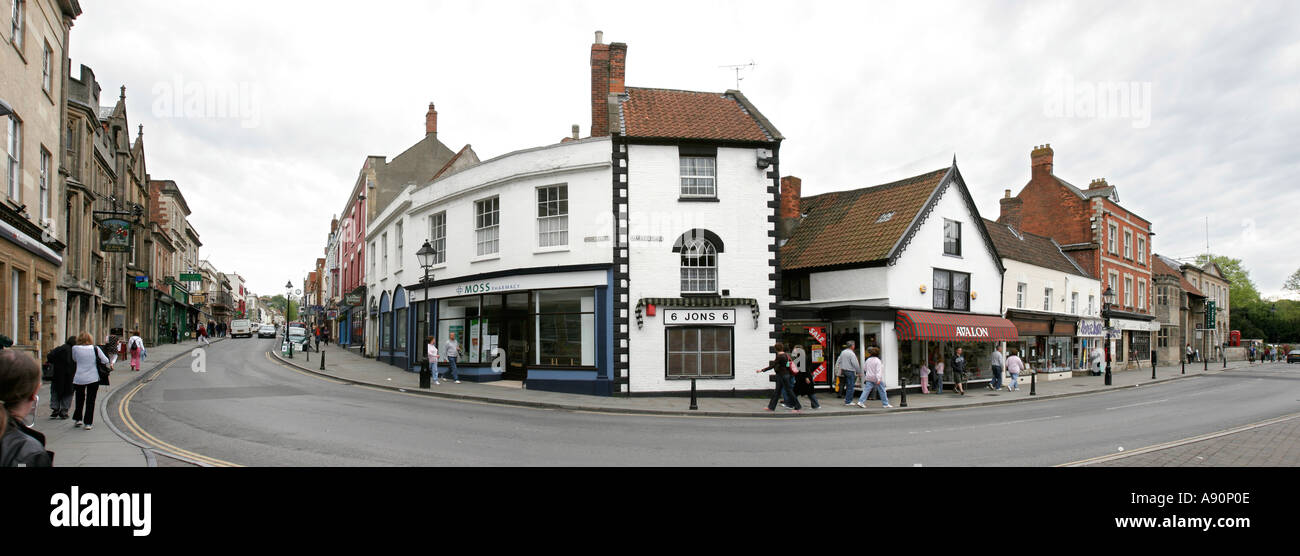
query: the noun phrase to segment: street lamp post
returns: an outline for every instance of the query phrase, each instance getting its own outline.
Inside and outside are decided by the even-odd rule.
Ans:
[[[426,311],[426,336],[431,336],[429,329],[432,325],[432,318],[431,305],[429,301],[429,285],[431,278],[430,269],[435,263],[437,252],[427,239],[416,253],[418,261],[424,272],[424,277],[421,283],[424,287]],[[421,373],[420,382],[420,388],[429,388],[431,376],[436,362],[427,360],[427,345],[426,348],[426,361],[425,366]]]
[[[285,311],[285,324],[284,333],[285,343],[288,347],[288,353],[290,359],[293,355],[293,347],[289,335],[290,312],[291,306],[291,298],[293,285],[291,280],[286,282]]]
[[[1104,384],[1108,386],[1112,385],[1112,367],[1111,363],[1112,355],[1110,347],[1111,321],[1111,306],[1116,302],[1116,295],[1112,288],[1108,287],[1103,293],[1103,302],[1102,315],[1104,319],[1104,336],[1103,340],[1106,353],[1106,363],[1104,380]]]

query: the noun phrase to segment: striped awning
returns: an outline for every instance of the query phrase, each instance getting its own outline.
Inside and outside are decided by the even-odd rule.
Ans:
[[[1015,325],[1008,320],[1000,317],[919,311],[901,311],[897,312],[896,325],[900,340],[957,341],[983,342],[1016,341],[1019,335]]]

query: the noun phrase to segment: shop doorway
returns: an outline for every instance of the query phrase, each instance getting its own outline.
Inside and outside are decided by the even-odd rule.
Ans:
[[[527,371],[532,335],[530,303],[530,293],[507,295],[502,316],[505,331],[505,345],[496,347],[504,347],[505,355],[503,380],[524,381],[527,377]]]

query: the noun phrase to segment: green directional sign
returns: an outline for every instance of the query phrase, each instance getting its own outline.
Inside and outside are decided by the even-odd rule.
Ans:
[[[1205,329],[1215,329],[1216,327],[1217,303],[1213,299],[1207,302]]]
[[[180,281],[185,282],[198,282],[202,281],[201,275],[197,273],[181,273],[179,276]]]

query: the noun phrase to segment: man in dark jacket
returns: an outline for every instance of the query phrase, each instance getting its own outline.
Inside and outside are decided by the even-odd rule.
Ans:
[[[53,378],[51,384],[50,395],[51,419],[68,419],[68,411],[71,407],[74,393],[73,380],[76,370],[76,365],[72,357],[71,347],[75,344],[75,338],[69,337],[65,343],[52,350],[47,356],[47,360],[53,368]]]

